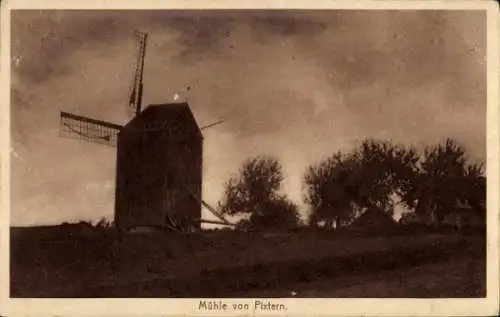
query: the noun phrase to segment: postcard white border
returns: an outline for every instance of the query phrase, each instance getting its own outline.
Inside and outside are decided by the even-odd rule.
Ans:
[[[0,138],[1,154],[0,159],[1,195],[0,224],[1,269],[0,282],[0,315],[11,316],[45,315],[58,316],[234,316],[243,316],[232,312],[208,313],[197,309],[200,299],[9,299],[9,255],[10,193],[10,98],[10,10],[17,9],[225,9],[350,9],[377,10],[395,9],[406,10],[487,10],[488,39],[487,44],[487,75],[488,79],[487,112],[487,151],[488,239],[487,298],[483,299],[303,299],[277,299],[272,301],[287,305],[288,311],[263,314],[250,313],[254,316],[428,316],[461,316],[494,315],[498,314],[499,291],[499,237],[498,233],[499,219],[499,65],[499,12],[498,5],[493,1],[380,1],[375,0],[355,1],[296,0],[250,1],[177,0],[173,1],[149,0],[136,1],[132,0],[56,0],[46,1],[24,0],[3,0],[2,4],[1,21],[1,65],[0,89],[1,111]],[[226,303],[251,302],[251,299],[227,299]]]

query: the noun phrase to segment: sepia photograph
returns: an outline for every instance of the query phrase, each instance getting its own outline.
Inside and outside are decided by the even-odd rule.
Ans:
[[[488,27],[486,10],[236,9],[79,10],[50,9],[10,10],[10,144],[9,297],[13,299],[197,298],[193,308],[200,313],[225,312],[262,314],[288,311],[286,306],[270,299],[356,298],[361,299],[483,299],[487,297],[487,222],[498,220],[498,210],[487,210]],[[237,307],[224,299],[256,299]]]

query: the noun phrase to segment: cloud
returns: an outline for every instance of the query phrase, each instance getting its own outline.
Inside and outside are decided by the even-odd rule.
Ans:
[[[59,138],[59,111],[63,110],[120,124],[127,122],[126,105],[132,77],[136,48],[132,35],[135,28],[149,33],[144,79],[144,100],[146,104],[169,102],[176,93],[185,98],[185,88],[190,85],[189,102],[200,126],[225,117],[225,123],[205,131],[203,196],[213,205],[219,199],[223,184],[247,156],[266,154],[278,156],[287,172],[286,190],[296,201],[300,203],[300,179],[306,167],[341,148],[348,149],[363,137],[387,138],[422,147],[448,136],[459,138],[474,159],[484,160],[486,156],[485,16],[482,12],[433,11],[339,11],[231,11],[219,12],[139,11],[13,11],[12,22],[13,57],[20,59],[12,74],[12,120],[13,148],[20,157],[13,160],[13,222],[19,223],[73,217],[108,215],[112,212],[113,193],[107,188],[114,180],[115,149]],[[46,205],[47,215],[32,210],[38,201]],[[90,186],[93,190],[82,192],[82,186]]]

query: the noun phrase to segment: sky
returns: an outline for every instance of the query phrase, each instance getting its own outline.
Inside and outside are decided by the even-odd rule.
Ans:
[[[302,177],[308,165],[317,163],[340,149],[348,150],[365,138],[374,138],[423,148],[452,136],[467,149],[471,160],[486,161],[486,17],[484,12],[460,11],[355,11],[351,10],[285,11],[41,11],[13,11],[11,19],[11,132],[12,148],[11,225],[55,224],[65,221],[94,220],[113,216],[116,148],[59,137],[59,112],[64,111],[124,125],[129,119],[126,108],[136,52],[133,31],[140,30],[149,34],[144,73],[144,105],[173,102],[176,94],[188,101],[200,126],[225,118],[225,123],[204,131],[203,199],[215,206],[221,197],[224,182],[236,173],[244,160],[255,155],[275,156],[282,163],[285,174],[284,191],[298,204],[302,204]],[[205,219],[213,219],[208,212],[204,212]],[[189,96],[184,92],[190,86]]]

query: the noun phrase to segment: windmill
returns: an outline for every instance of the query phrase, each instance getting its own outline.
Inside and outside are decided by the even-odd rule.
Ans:
[[[135,71],[129,92],[127,109],[132,118],[126,124],[122,125],[60,111],[60,135],[109,146],[117,147],[117,155],[115,205],[115,224],[120,229],[129,229],[137,227],[157,227],[180,231],[188,231],[199,228],[199,223],[210,223],[232,226],[229,222],[216,210],[201,199],[202,145],[203,137],[201,131],[224,122],[220,120],[199,128],[187,102],[151,105],[142,110],[143,79],[147,34],[137,31],[133,34],[138,45]],[[202,205],[220,220],[205,220],[201,218],[201,209]]]

